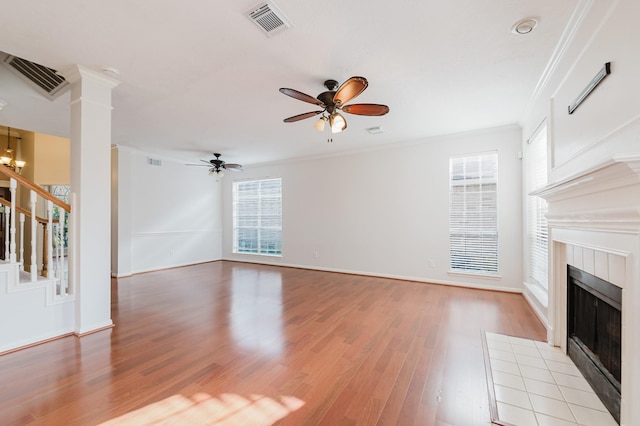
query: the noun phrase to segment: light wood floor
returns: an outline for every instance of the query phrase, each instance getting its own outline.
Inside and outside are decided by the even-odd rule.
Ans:
[[[372,425],[464,425],[489,424],[489,410],[480,330],[544,340],[546,332],[521,295],[296,269],[227,262],[217,262],[145,274],[113,281],[113,319],[117,327],[80,338],[68,337],[0,357],[0,425],[42,424],[47,425],[144,424],[193,424]]]

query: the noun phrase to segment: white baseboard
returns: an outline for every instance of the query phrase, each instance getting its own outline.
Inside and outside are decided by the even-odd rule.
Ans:
[[[542,311],[542,307],[544,307],[545,301],[539,298],[532,292],[529,284],[523,282],[523,291],[522,293],[525,299],[532,309],[538,318],[548,331],[550,330],[549,322],[546,314]]]

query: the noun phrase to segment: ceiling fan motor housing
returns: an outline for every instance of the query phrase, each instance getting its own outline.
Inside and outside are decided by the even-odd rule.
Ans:
[[[336,80],[330,79],[326,80],[325,79],[324,85],[329,91],[333,91],[337,88],[339,83]]]

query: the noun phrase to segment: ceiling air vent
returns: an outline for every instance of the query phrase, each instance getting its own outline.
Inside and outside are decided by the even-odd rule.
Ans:
[[[292,25],[290,21],[277,7],[273,2],[269,2],[265,3],[262,3],[256,6],[245,14],[268,36],[271,36],[279,33],[291,27]]]
[[[147,157],[147,161],[148,165],[155,166],[162,166],[162,161],[158,159],[150,158],[152,157]]]
[[[4,60],[4,64],[11,70],[41,93],[45,95],[49,99],[53,100],[66,91],[69,85],[69,83],[53,69],[32,62],[9,54]]]

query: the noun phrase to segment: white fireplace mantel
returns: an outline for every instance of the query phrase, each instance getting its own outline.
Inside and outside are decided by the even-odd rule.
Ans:
[[[636,184],[640,184],[640,153],[630,153],[617,155],[579,173],[549,184],[543,188],[533,192],[529,195],[535,195],[544,198],[549,202],[566,199],[588,194]]]
[[[549,184],[543,188],[530,193],[545,199],[549,204],[549,210],[547,214],[549,225],[555,227],[567,227],[615,230],[621,231],[628,230],[635,231],[640,229],[640,153],[629,153],[615,156],[604,161],[577,174]]]
[[[567,265],[572,265],[615,284],[622,289],[622,387],[621,425],[640,425],[640,406],[634,403],[640,395],[640,326],[640,152],[615,155],[576,174],[551,183],[545,187],[530,194],[543,198],[548,202],[549,248],[549,278],[548,341],[566,351]]]

